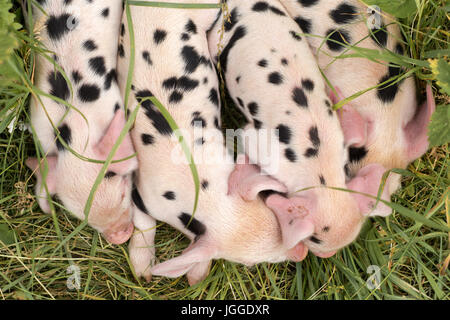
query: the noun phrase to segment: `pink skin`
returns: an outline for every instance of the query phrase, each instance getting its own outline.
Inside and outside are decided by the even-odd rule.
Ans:
[[[103,234],[107,241],[108,241],[113,244],[118,245],[122,244],[129,240],[129,239],[133,233],[134,229],[134,225],[131,221],[129,224],[125,226],[125,228],[116,232],[111,232],[113,233],[106,232]]]

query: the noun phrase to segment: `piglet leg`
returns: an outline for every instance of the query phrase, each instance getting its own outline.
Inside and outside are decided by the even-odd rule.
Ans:
[[[156,229],[156,221],[151,217],[140,210],[134,205],[132,206],[133,214],[133,222],[136,228],[135,232],[131,238],[129,245],[129,251],[131,263],[136,273],[137,277],[143,277],[148,283],[151,279],[151,268],[154,264],[155,260],[155,255],[154,240]]]

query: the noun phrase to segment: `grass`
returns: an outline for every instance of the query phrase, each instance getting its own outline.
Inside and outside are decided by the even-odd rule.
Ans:
[[[447,145],[431,148],[429,152],[409,166],[402,180],[402,188],[392,197],[392,202],[400,206],[390,217],[369,219],[357,240],[331,259],[321,259],[310,254],[302,263],[260,264],[250,268],[220,260],[213,263],[210,274],[206,280],[190,288],[185,278],[172,279],[156,277],[148,284],[137,279],[132,274],[126,245],[110,245],[90,227],[78,228],[81,224],[59,206],[56,215],[48,215],[41,212],[33,195],[34,178],[24,164],[26,158],[36,153],[31,133],[16,129],[10,134],[6,129],[0,132],[0,298],[5,299],[405,299],[450,299],[450,273],[448,266],[450,261],[449,232],[435,226],[450,226],[449,199],[449,150]],[[428,53],[449,49],[449,17],[443,11],[444,1],[422,0],[418,11],[413,17],[400,20],[411,58],[423,61]],[[7,108],[23,122],[28,122],[28,103],[32,93],[33,57],[39,50],[26,30],[19,30],[21,47],[16,52],[19,81],[6,85],[0,85],[0,128],[5,127],[8,117],[1,112]],[[178,254],[188,245],[188,240],[169,226],[159,225],[156,239],[156,255],[163,261]],[[245,121],[229,99],[225,97],[223,112],[224,128],[237,128]],[[422,88],[424,79],[431,79],[430,71],[425,68],[416,68],[414,71]],[[74,270],[80,274],[80,289],[69,290],[66,283],[73,278]],[[20,1],[14,1],[14,11],[24,25]],[[449,96],[439,93],[436,104],[449,104]],[[369,289],[366,283],[375,277],[379,280],[377,289]],[[435,93],[438,87],[433,83]]]

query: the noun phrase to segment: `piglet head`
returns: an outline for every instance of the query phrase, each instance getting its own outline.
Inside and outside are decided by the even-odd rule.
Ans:
[[[289,197],[278,194],[271,194],[266,200],[266,204],[276,215],[282,231],[283,241],[286,247],[292,249],[289,251],[302,251],[304,245],[316,255],[323,258],[331,257],[339,249],[344,247],[354,241],[361,229],[365,217],[377,215],[385,216],[391,213],[390,208],[383,203],[377,201],[378,192],[385,169],[381,165],[371,164],[360,170],[357,176],[347,183],[347,188],[352,191],[345,191],[322,188],[312,189],[296,193]],[[390,194],[385,188],[380,195],[381,200],[389,201]]]
[[[37,178],[36,193],[40,207],[45,212],[50,212],[50,207],[47,201],[46,189],[50,195],[57,195],[67,209],[80,219],[85,220],[84,208],[96,178],[103,164],[93,163],[79,159],[67,150],[63,150],[54,156],[48,156],[45,161],[38,162],[35,158],[27,159],[26,163],[34,172]],[[94,197],[89,213],[88,220],[89,224],[104,235],[107,240],[115,244],[119,244],[128,240],[133,231],[130,212],[131,198],[131,172],[137,168],[137,161],[134,157],[125,161],[121,161],[110,165],[103,180],[99,185]],[[119,136],[125,124],[124,111],[118,110],[115,114],[109,126],[101,139],[88,149],[89,156],[95,159],[105,160]],[[128,133],[113,158],[117,160],[133,155],[134,149]],[[43,188],[44,178],[47,188]]]
[[[409,163],[422,156],[427,150],[429,145],[427,133],[428,124],[435,109],[435,103],[430,84],[426,89],[426,100],[421,106],[411,105],[416,103],[413,92],[413,84],[407,82],[403,86],[405,92],[399,95],[390,106],[374,106],[373,114],[362,114],[358,111],[358,107],[350,103],[343,106],[338,113],[346,144],[349,148],[351,174],[355,174],[359,169],[370,163],[379,163],[387,169],[398,168],[405,168]],[[337,96],[331,93],[330,97],[335,103],[345,98],[337,87]]]

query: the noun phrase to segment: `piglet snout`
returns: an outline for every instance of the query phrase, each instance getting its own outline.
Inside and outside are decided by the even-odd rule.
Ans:
[[[129,239],[133,233],[134,229],[134,225],[130,221],[130,223],[120,230],[115,232],[105,232],[104,234],[104,238],[105,236],[106,240],[113,244],[119,245],[129,240]]]
[[[312,220],[312,216],[315,211],[315,205],[313,200],[308,197],[295,196],[291,198],[287,198],[277,194],[273,194],[266,199],[266,204],[275,214],[279,223],[282,234],[283,242],[287,249],[291,249],[301,241],[312,235],[314,231],[314,225]]]

